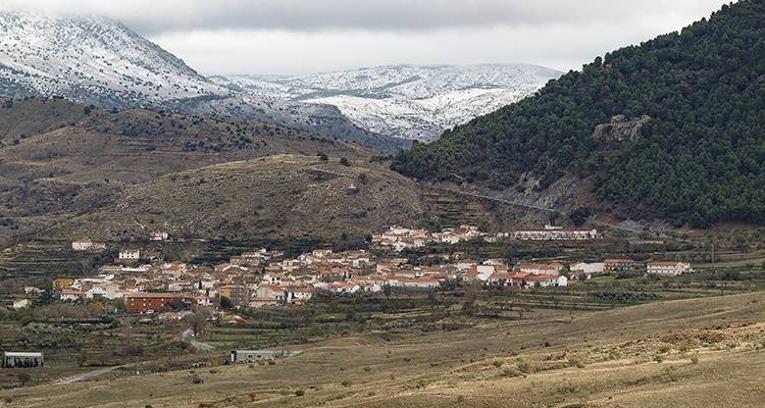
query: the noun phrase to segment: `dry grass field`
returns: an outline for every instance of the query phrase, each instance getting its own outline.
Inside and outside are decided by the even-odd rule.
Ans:
[[[765,303],[760,292],[732,296],[662,302],[598,312],[573,312],[549,311],[536,315],[534,320],[486,323],[462,330],[399,337],[385,341],[380,334],[336,339],[303,346],[304,354],[269,364],[238,365],[141,375],[139,367],[114,378],[69,385],[48,385],[0,391],[0,407],[9,407],[303,407],[308,406],[353,407],[760,407],[765,398],[761,380],[765,374]],[[193,383],[192,377],[203,379],[203,384]]]

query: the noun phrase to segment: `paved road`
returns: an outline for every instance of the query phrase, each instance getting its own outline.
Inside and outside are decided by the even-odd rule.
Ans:
[[[200,350],[207,352],[212,351],[215,347],[206,343],[200,342],[194,339],[193,331],[190,329],[186,329],[181,335],[181,340],[186,343],[190,344]]]

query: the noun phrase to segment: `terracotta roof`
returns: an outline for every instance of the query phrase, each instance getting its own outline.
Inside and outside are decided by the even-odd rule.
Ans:
[[[147,293],[131,293],[126,295],[127,298],[178,298],[180,299],[185,298],[189,298],[190,296],[180,293],[161,293],[149,292]]]

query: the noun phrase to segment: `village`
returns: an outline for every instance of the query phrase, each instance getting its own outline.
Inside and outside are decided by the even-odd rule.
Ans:
[[[156,314],[161,319],[180,319],[196,306],[224,309],[279,307],[304,304],[318,294],[345,295],[387,293],[391,291],[423,292],[432,291],[449,282],[456,282],[490,288],[538,289],[550,287],[565,287],[576,281],[587,280],[597,276],[629,272],[660,276],[676,276],[694,271],[688,262],[659,260],[640,263],[631,259],[603,259],[597,262],[526,261],[510,264],[501,259],[473,260],[460,251],[436,255],[437,262],[421,264],[399,254],[403,251],[424,247],[431,244],[452,245],[473,240],[492,242],[499,240],[538,241],[596,241],[602,237],[596,229],[572,229],[548,226],[542,229],[521,230],[489,236],[474,226],[464,225],[436,232],[393,226],[381,233],[373,235],[370,250],[363,249],[335,252],[331,249],[317,249],[290,259],[278,251],[263,249],[245,252],[221,264],[201,265],[164,261],[138,247],[121,248],[112,263],[100,266],[96,276],[80,277],[59,276],[53,279],[50,290],[54,299],[63,302],[79,302],[97,299],[124,302],[124,311],[129,314]],[[15,299],[9,307],[16,309],[28,307],[36,297],[45,292],[45,288],[27,286],[24,297]],[[108,247],[104,242],[78,241],[71,244],[72,251],[83,252],[104,251]],[[158,231],[148,237],[148,241],[165,241],[171,239],[167,233]]]

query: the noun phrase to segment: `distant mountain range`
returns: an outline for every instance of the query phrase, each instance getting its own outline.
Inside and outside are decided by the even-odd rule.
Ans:
[[[354,125],[335,106],[294,102],[278,98],[234,92],[203,77],[175,56],[152,43],[121,23],[107,18],[95,17],[53,17],[20,12],[0,12],[0,97],[21,98],[31,96],[51,97],[58,96],[78,102],[116,108],[143,107],[169,110],[191,114],[218,114],[245,120],[280,124],[300,129],[326,133],[385,151],[394,151],[407,145],[406,141],[378,135]]]
[[[274,98],[335,106],[355,124],[367,130],[384,135],[424,141],[435,140],[446,130],[531,95],[551,79],[559,77],[561,72],[539,66],[523,64],[488,64],[460,66],[438,65],[430,66],[396,65],[296,76],[256,75],[212,76],[213,81],[234,91],[261,98]]]
[[[117,21],[100,17],[57,17],[7,11],[0,13],[0,97],[17,98],[32,96],[50,97],[59,96],[73,101],[107,107],[144,107],[190,114],[217,114],[245,120],[274,123],[305,130],[326,133],[387,152],[394,152],[407,146],[409,139],[433,141],[445,130],[530,95],[550,79],[558,77],[560,72],[532,65],[416,66],[388,66],[301,76],[247,75],[205,78],[178,58]]]

